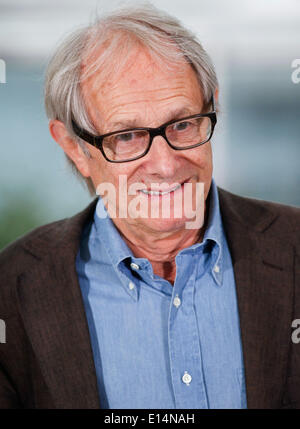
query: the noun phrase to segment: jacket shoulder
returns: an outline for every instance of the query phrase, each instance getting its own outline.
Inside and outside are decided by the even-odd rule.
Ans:
[[[20,262],[24,256],[30,248],[30,244],[39,242],[42,239],[45,243],[47,240],[50,244],[52,241],[59,232],[64,229],[64,225],[68,218],[56,221],[37,227],[21,236],[14,241],[7,245],[0,253],[0,272],[6,271],[12,269],[15,271],[19,271],[18,269],[20,266]]]
[[[219,192],[221,211],[223,211],[226,217],[231,217],[241,222],[249,228],[253,228],[272,235],[281,240],[288,240],[300,246],[300,208],[275,202],[246,197],[237,195],[218,187]]]
[[[71,217],[58,220],[36,228],[20,237],[5,248],[0,253],[0,303],[8,300],[11,295],[12,289],[16,284],[20,275],[26,271],[34,269],[35,265],[39,263],[48,264],[50,254],[54,255],[58,254],[63,255],[65,251],[76,253],[80,239],[82,229],[86,221],[93,215],[97,200],[96,198],[91,204],[82,211]]]
[[[5,248],[0,253],[0,306],[1,313],[8,314],[12,311],[14,291],[18,281],[18,277],[25,271],[33,269],[35,265],[40,259],[38,254],[31,253],[30,248],[31,243],[37,243],[41,241],[51,243],[55,238],[59,230],[63,229],[66,219],[54,222],[38,227],[20,237]]]

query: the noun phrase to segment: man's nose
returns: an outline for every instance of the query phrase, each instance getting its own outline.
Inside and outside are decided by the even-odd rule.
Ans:
[[[150,150],[147,155],[148,161],[148,167],[153,174],[158,174],[166,178],[173,178],[179,166],[179,162],[178,159],[179,153],[170,147],[164,137],[160,136],[154,136]]]

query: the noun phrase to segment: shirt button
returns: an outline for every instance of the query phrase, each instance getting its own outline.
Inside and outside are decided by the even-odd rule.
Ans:
[[[135,286],[133,282],[129,282],[129,288],[130,290],[134,289]]]
[[[140,268],[138,264],[137,266],[137,264],[132,262],[130,265],[131,268],[135,270],[138,270]]]
[[[185,371],[184,375],[182,377],[182,381],[187,385],[189,385],[192,380],[192,379],[191,375],[186,372],[188,371]]]
[[[176,296],[173,301],[173,305],[177,308],[181,305],[181,301],[180,299],[176,294]]]
[[[214,266],[214,271],[217,273],[219,273],[220,269],[221,268],[217,265]]]

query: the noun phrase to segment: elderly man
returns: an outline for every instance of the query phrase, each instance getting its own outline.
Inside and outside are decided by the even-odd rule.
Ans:
[[[299,209],[237,196],[218,188],[212,178],[211,140],[217,120],[218,85],[214,69],[207,54],[195,37],[176,20],[151,6],[117,10],[68,38],[55,54],[48,67],[45,95],[50,131],[92,193],[99,195],[85,210],[73,217],[38,228],[9,246],[1,253],[0,317],[6,322],[7,342],[0,345],[0,407],[51,408],[260,408],[300,407],[300,347],[291,337],[293,320],[300,317],[299,276]]]

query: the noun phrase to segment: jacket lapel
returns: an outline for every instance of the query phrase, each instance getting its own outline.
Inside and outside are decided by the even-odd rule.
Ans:
[[[92,216],[95,207],[96,199],[87,209],[72,218],[57,222],[51,231],[36,238],[31,242],[26,242],[26,248],[35,258],[32,268],[21,275],[19,279],[18,291],[20,310],[29,339],[52,397],[55,408],[99,408],[99,402],[96,377],[88,327],[85,315],[84,307],[75,267],[75,260],[79,245],[80,233],[85,221]]]
[[[281,243],[272,234],[268,234],[268,230],[276,219],[276,215],[262,204],[258,206],[246,200],[219,189],[221,212],[233,263],[236,285],[245,370],[247,401],[248,408],[276,408],[280,407],[286,375],[288,352],[290,344],[290,325],[292,318],[292,302],[293,298],[292,279],[293,247],[287,243]]]

